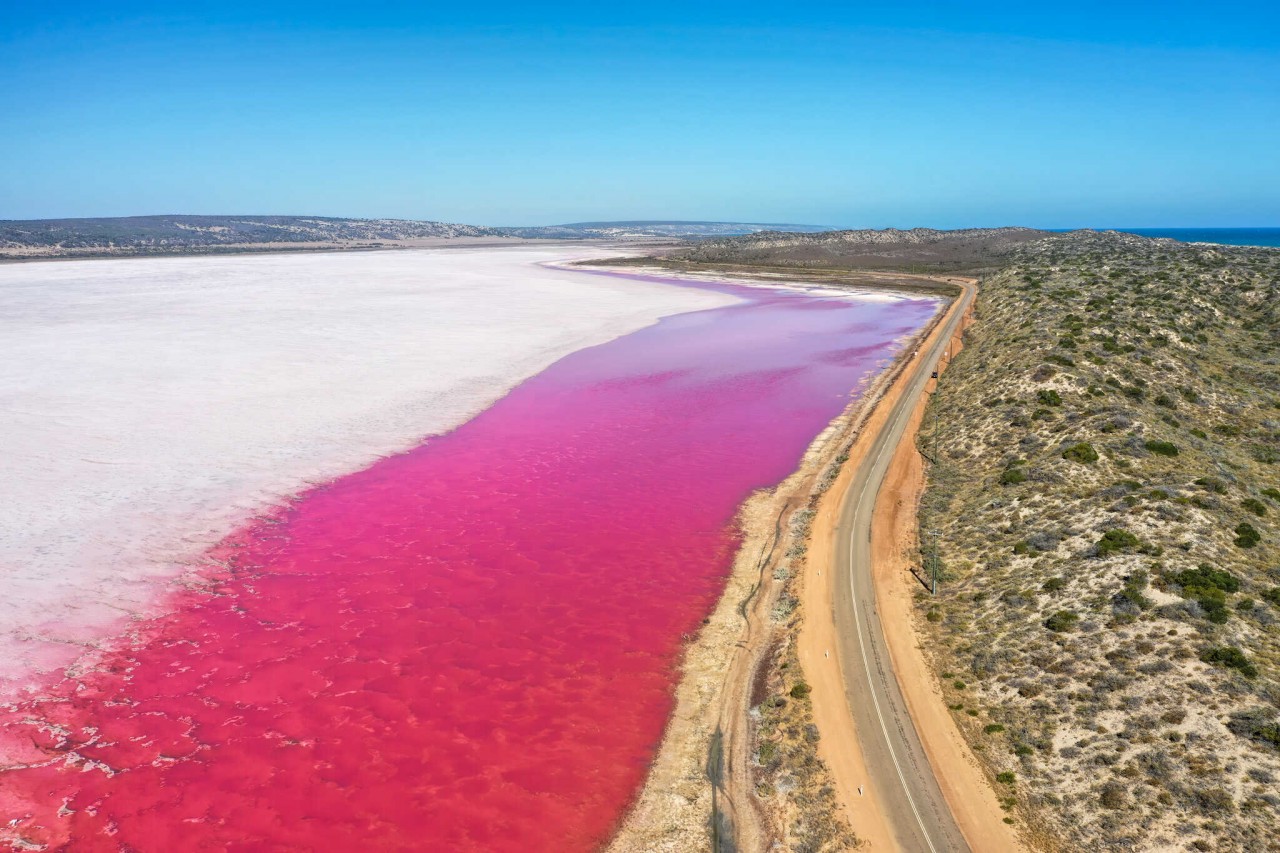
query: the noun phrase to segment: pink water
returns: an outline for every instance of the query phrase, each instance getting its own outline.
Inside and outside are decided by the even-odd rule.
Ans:
[[[932,301],[868,302],[744,289],[746,304],[670,318],[630,336],[567,356],[455,431],[319,489],[220,545],[200,587],[174,594],[169,615],[142,626],[135,641],[87,672],[50,682],[42,698],[0,711],[0,753],[9,756],[0,778],[0,837],[77,850],[589,850],[605,841],[641,784],[670,712],[679,651],[717,599],[735,550],[734,513],[751,490],[777,483],[793,471],[809,442],[849,402],[849,392],[893,353],[893,341],[921,327],[936,308]]]

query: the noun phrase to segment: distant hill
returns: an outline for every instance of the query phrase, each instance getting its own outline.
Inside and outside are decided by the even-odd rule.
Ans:
[[[248,251],[275,248],[316,248],[351,247],[389,241],[402,241],[432,238],[491,237],[504,236],[495,229],[429,221],[291,216],[228,216],[162,215],[133,217],[30,220],[0,220],[0,257],[48,256],[160,254],[235,249]]]
[[[942,230],[925,228],[869,230],[832,230],[816,233],[790,233],[775,229],[746,235],[705,241],[672,257],[702,263],[743,264],[804,268],[850,269],[907,269],[923,271],[946,271],[978,269],[993,266],[1016,246],[1050,236],[1050,232],[1018,227]]]
[[[27,220],[0,220],[0,258],[124,256],[369,248],[422,245],[422,241],[463,238],[583,240],[694,239],[718,238],[768,231],[776,233],[824,231],[822,226],[709,222],[649,221],[586,222],[547,226],[497,228],[428,221],[389,219],[360,219],[310,216],[232,216],[160,215],[153,216]]]
[[[824,226],[785,224],[760,224],[702,221],[610,221],[606,222],[585,222],[546,226],[510,227],[497,229],[511,237],[554,239],[606,239],[673,238],[695,239],[751,234],[768,231],[784,233],[791,232],[818,232],[832,230]]]

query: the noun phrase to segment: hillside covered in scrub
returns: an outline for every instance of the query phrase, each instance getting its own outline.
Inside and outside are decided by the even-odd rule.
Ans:
[[[1030,242],[1011,250],[1006,268],[982,280],[975,324],[930,405],[919,442],[933,462],[921,514],[922,554],[927,565],[937,548],[942,576],[938,597],[919,594],[919,611],[951,709],[989,772],[1011,815],[1051,849],[1280,850],[1280,250],[1185,244],[1112,233],[1078,232]]]
[[[765,265],[785,268],[895,270],[930,273],[976,271],[998,268],[1010,252],[1019,245],[1049,236],[1049,232],[1017,227],[944,230],[925,228],[868,230],[839,230],[816,233],[788,233],[769,231],[705,241],[671,256],[675,260],[700,264]]]

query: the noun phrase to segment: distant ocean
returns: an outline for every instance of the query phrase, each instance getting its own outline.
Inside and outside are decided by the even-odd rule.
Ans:
[[[1114,230],[1141,235],[1147,237],[1164,237],[1186,242],[1205,242],[1232,245],[1280,247],[1280,228],[1115,228]]]

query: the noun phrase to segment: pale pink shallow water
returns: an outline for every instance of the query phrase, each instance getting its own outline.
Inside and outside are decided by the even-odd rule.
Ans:
[[[17,822],[0,837],[77,850],[589,850],[603,842],[637,792],[669,716],[679,651],[718,597],[736,547],[733,514],[750,491],[777,483],[795,469],[807,445],[848,402],[851,389],[892,355],[895,340],[922,327],[937,307],[933,301],[870,302],[737,288],[748,303],[670,318],[624,338],[568,356],[450,434],[310,492],[274,517],[257,522],[218,546],[202,587],[175,594],[168,616],[141,626],[132,645],[107,655],[94,670],[49,684],[42,698],[0,711],[0,817]]]

